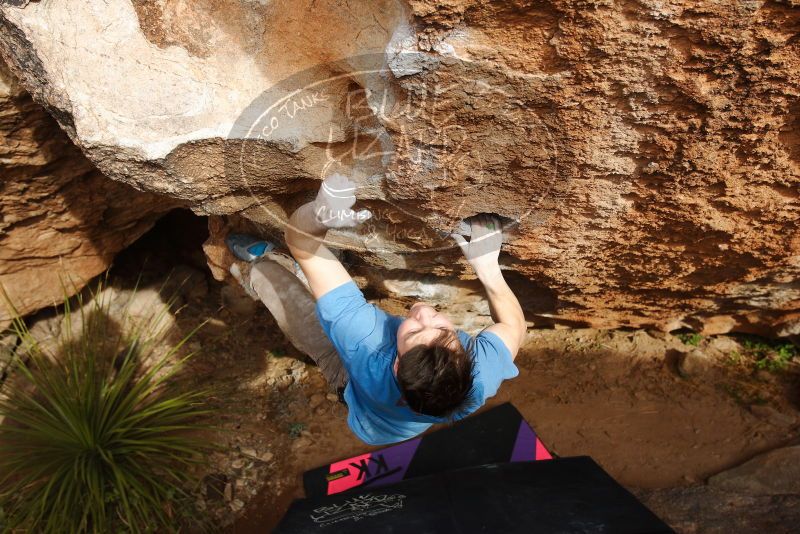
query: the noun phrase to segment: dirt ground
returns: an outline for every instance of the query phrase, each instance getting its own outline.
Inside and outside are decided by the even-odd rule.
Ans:
[[[741,339],[728,336],[703,338],[642,331],[561,330],[532,330],[516,361],[520,376],[505,382],[488,406],[510,401],[520,410],[552,453],[563,456],[590,455],[624,486],[637,490],[690,487],[761,452],[785,445],[800,437],[798,386],[800,374],[796,362],[779,371],[757,370]],[[138,277],[143,288],[159,287],[169,271],[190,278],[180,291],[175,337],[183,336],[203,321],[207,322],[188,344],[196,352],[184,374],[198,386],[214,388],[209,403],[220,410],[213,423],[220,429],[207,437],[222,447],[210,457],[200,504],[207,509],[221,530],[235,534],[268,532],[276,525],[293,499],[302,496],[302,472],[370,449],[351,434],[346,422],[347,409],[328,390],[318,369],[288,343],[265,308],[234,288],[213,281],[196,253],[181,256],[184,265],[162,259],[169,254],[151,250],[144,264],[135,248],[120,258],[112,272],[115,283],[130,287]],[[401,311],[396,302],[378,302],[392,313]]]
[[[625,487],[649,489],[690,486],[764,451],[784,445],[800,436],[797,396],[798,373],[795,366],[779,372],[756,371],[736,338],[725,336],[684,342],[675,335],[643,331],[533,330],[516,361],[520,375],[505,383],[487,406],[510,401],[523,413],[551,451],[561,456],[590,455]],[[218,520],[225,524],[235,518],[229,533],[267,532],[278,522],[293,498],[302,497],[301,475],[306,470],[372,449],[355,438],[346,425],[346,408],[330,394],[318,370],[289,345],[261,305],[249,310],[245,301],[225,303],[218,286],[211,286],[207,296],[178,315],[179,323],[186,330],[202,319],[211,319],[193,341],[200,350],[190,369],[198,383],[219,388],[213,402],[221,409],[220,425],[225,429],[214,438],[229,450],[214,456],[210,473],[217,481]],[[394,303],[381,303],[391,310]]]
[[[796,374],[752,375],[745,367],[726,364],[727,355],[714,350],[714,340],[699,349],[713,357],[713,365],[698,376],[684,378],[679,375],[672,360],[686,347],[672,336],[656,335],[641,331],[568,330],[564,331],[534,331],[516,361],[521,375],[505,384],[487,406],[510,401],[523,413],[551,451],[561,456],[590,455],[623,485],[633,488],[661,488],[693,484],[766,450],[781,446],[798,436],[797,420],[800,413],[790,401],[790,392],[796,382]],[[260,424],[231,415],[231,420],[242,439],[274,453],[272,470],[265,487],[251,500],[230,532],[243,533],[268,531],[279,520],[292,498],[302,497],[301,476],[305,470],[369,450],[348,431],[345,406],[321,398],[325,387],[315,368],[310,367],[305,382],[293,383],[281,392],[260,392],[245,386],[231,392],[235,406],[247,406],[263,416]],[[210,380],[232,381],[263,372],[263,362],[244,355],[245,347],[235,369],[211,373]],[[299,436],[291,431],[299,424],[304,426]]]

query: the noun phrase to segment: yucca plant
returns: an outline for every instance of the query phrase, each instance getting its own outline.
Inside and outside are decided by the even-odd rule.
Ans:
[[[0,430],[0,531],[9,532],[79,533],[175,531],[192,512],[193,466],[202,461],[210,446],[200,437],[208,411],[203,402],[206,391],[192,391],[180,386],[176,376],[189,356],[178,356],[179,351],[196,329],[166,350],[158,350],[165,333],[158,330],[171,304],[134,328],[127,324],[127,304],[120,322],[109,317],[110,299],[102,297],[103,282],[99,282],[87,306],[79,294],[74,312],[69,299],[64,298],[62,334],[56,351],[44,349],[31,335],[24,322],[17,317],[13,327],[20,340],[14,370],[0,392],[0,415],[5,417]]]

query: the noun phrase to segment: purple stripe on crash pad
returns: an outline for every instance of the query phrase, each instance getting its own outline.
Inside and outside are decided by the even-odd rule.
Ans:
[[[532,461],[536,460],[536,436],[534,432],[524,419],[520,423],[520,425],[515,442],[510,461],[515,462],[528,461]]]
[[[380,486],[401,481],[404,477],[407,470],[421,441],[421,438],[416,438],[385,449],[372,452],[371,457],[377,459],[381,454],[390,474],[380,477],[375,477],[374,481],[370,481],[369,485],[374,486]]]

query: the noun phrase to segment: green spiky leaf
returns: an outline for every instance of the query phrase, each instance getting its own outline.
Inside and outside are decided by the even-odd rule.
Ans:
[[[0,416],[6,418],[0,428],[0,531],[63,532],[145,532],[177,530],[180,517],[190,514],[193,501],[191,490],[198,482],[190,467],[201,463],[212,446],[198,435],[209,427],[202,421],[211,411],[202,401],[210,392],[186,390],[177,379],[188,357],[178,358],[177,353],[193,331],[163,355],[154,350],[165,332],[155,331],[168,307],[150,320],[131,329],[126,329],[127,306],[118,325],[108,312],[109,299],[102,299],[103,280],[91,294],[92,300],[85,305],[79,293],[74,304],[65,297],[63,309],[63,333],[55,353],[50,355],[36,341],[18,316],[12,325],[20,340],[12,376],[3,386],[0,397]]]

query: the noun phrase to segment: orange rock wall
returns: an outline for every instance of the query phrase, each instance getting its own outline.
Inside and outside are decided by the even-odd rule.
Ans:
[[[517,221],[501,259],[533,322],[548,324],[614,326],[690,327],[710,333],[738,330],[785,335],[800,334],[800,6],[797,2],[571,1],[384,0],[247,2],[243,1],[119,0],[97,3],[71,1],[0,7],[0,53],[94,163],[110,178],[190,204],[197,213],[218,216],[208,250],[217,275],[225,276],[221,233],[240,221],[278,239],[286,214],[315,191],[321,177],[331,170],[349,173],[360,182],[359,197],[378,214],[359,235],[335,235],[333,239],[376,291],[405,298],[425,295],[425,284],[459,284],[471,274],[443,236],[463,216],[490,211]],[[299,113],[271,137],[250,142],[240,127],[287,87],[327,79],[323,101]],[[418,291],[402,295],[376,278],[418,282]]]
[[[138,192],[126,185],[111,181],[102,176],[71,142],[54,121],[24,90],[0,62],[0,226],[0,282],[19,313],[26,314],[62,301],[65,291],[69,294],[83,287],[87,280],[107,269],[116,253],[131,243],[152,226],[159,214],[168,209],[172,201],[150,194]],[[7,324],[11,315],[4,302],[0,300],[0,326]]]

